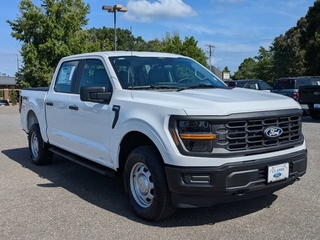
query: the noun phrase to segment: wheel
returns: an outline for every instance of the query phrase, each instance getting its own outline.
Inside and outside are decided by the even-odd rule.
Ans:
[[[124,178],[125,188],[131,204],[136,214],[142,218],[151,221],[156,221],[167,218],[174,213],[176,208],[171,201],[171,196],[168,188],[161,158],[154,147],[148,146],[142,146],[133,150],[129,155],[126,162],[124,172]]]
[[[49,144],[43,142],[43,141],[38,124],[33,124],[30,129],[29,132],[28,136],[29,150],[31,158],[34,163],[38,165],[45,165],[50,163],[51,162],[53,153],[49,150]]]
[[[310,116],[315,120],[320,120],[320,111],[318,110],[310,110],[309,113],[310,111]]]

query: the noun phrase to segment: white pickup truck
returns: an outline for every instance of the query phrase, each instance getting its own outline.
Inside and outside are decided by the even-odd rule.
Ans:
[[[134,211],[142,218],[152,221],[163,219],[173,214],[176,208],[197,207],[210,206],[217,203],[240,200],[272,193],[293,183],[306,173],[307,161],[307,153],[305,141],[302,133],[301,110],[300,105],[290,98],[276,94],[240,88],[230,88],[204,67],[190,58],[174,54],[147,52],[127,52],[115,51],[90,53],[71,56],[61,59],[54,74],[49,88],[22,89],[20,107],[22,128],[27,133],[31,158],[37,165],[49,164],[54,153],[104,174],[109,175],[123,174],[125,188]]]

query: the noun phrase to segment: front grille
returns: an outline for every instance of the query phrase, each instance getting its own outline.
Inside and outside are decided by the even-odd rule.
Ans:
[[[239,151],[257,149],[262,149],[270,147],[282,146],[286,145],[301,141],[302,136],[301,131],[301,115],[292,115],[290,116],[286,116],[265,118],[261,119],[231,120],[226,122],[225,124],[216,126],[216,130],[219,136],[217,143],[217,145],[230,151]],[[265,136],[264,131],[267,127],[279,127],[284,131],[279,137],[271,139]]]
[[[195,129],[194,127],[206,123],[206,132],[210,132],[216,135],[216,139],[212,140],[211,145],[207,145],[208,140],[196,141],[198,140],[189,141],[181,140],[177,146],[181,154],[189,156],[200,156],[225,158],[227,157],[246,156],[285,150],[303,144],[304,138],[302,132],[302,123],[301,118],[303,111],[300,109],[291,109],[287,110],[265,111],[258,112],[233,114],[222,116],[211,115],[203,116],[170,116],[169,129],[176,129],[177,137],[181,133],[188,133]],[[207,144],[205,150],[199,148],[197,144],[203,144]],[[203,130],[199,128],[194,132],[202,132]],[[194,128],[181,128],[186,125]]]

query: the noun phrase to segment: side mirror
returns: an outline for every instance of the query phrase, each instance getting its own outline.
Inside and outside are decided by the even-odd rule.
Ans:
[[[82,86],[80,89],[80,97],[81,101],[85,101],[103,103],[109,103],[112,95],[112,92],[106,92],[106,88],[102,86]]]

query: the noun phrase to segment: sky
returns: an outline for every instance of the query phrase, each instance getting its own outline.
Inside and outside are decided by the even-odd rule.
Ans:
[[[141,36],[146,41],[165,38],[166,33],[178,34],[182,40],[193,36],[198,43],[198,47],[204,50],[208,58],[208,63],[222,70],[227,66],[233,75],[245,58],[257,56],[260,45],[268,49],[275,38],[296,25],[298,20],[306,15],[309,8],[314,5],[315,0],[187,0],[100,0],[82,0],[90,6],[90,12],[87,16],[89,22],[86,28],[114,27],[114,15],[102,10],[102,6],[120,4],[129,10],[125,13],[119,11],[116,15],[116,28],[131,30],[135,37]],[[12,77],[22,63],[22,59],[19,53],[22,43],[17,41],[11,35],[12,30],[6,20],[14,21],[19,15],[18,7],[20,0],[3,1],[0,7],[0,73],[4,73]],[[41,0],[32,0],[35,5],[40,6],[42,2]],[[210,56],[210,45],[212,51]]]

